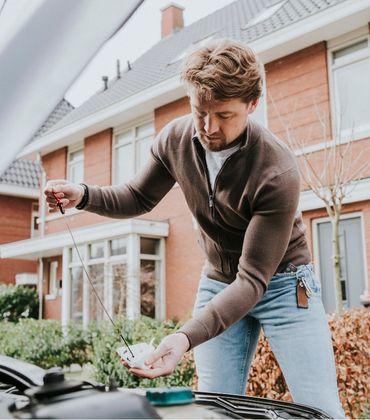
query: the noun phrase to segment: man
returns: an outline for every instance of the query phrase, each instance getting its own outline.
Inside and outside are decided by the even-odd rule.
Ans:
[[[125,185],[106,187],[75,185],[65,181],[50,181],[45,191],[51,212],[58,211],[53,191],[66,207],[75,207],[110,217],[132,217],[150,211],[177,182],[182,189],[188,205],[199,226],[200,242],[206,257],[192,318],[176,333],[165,338],[147,361],[149,370],[131,369],[137,375],[151,378],[171,373],[185,352],[194,348],[200,390],[244,394],[249,369],[257,343],[261,326],[283,371],[294,400],[323,409],[337,418],[344,417],[338,396],[334,361],[330,335],[320,296],[320,285],[313,272],[301,216],[297,211],[300,192],[299,175],[294,157],[287,147],[272,134],[249,117],[256,107],[262,90],[260,64],[251,49],[235,41],[225,40],[207,45],[192,53],[185,62],[182,75],[190,100],[192,115],[174,120],[161,131],[153,145],[150,161],[132,181]]]

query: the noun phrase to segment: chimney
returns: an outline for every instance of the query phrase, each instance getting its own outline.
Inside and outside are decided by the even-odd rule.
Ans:
[[[161,9],[162,14],[161,25],[161,35],[162,39],[166,37],[171,35],[178,30],[184,27],[183,12],[184,8],[174,3],[170,3],[169,5]]]

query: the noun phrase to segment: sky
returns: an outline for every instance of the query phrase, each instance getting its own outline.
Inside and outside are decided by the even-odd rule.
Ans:
[[[116,73],[116,62],[119,58],[121,65],[121,71],[126,68],[128,59],[131,63],[158,42],[160,41],[161,33],[161,13],[160,9],[170,4],[172,0],[146,0],[128,22],[112,39],[107,42],[88,65],[68,91],[66,93],[65,97],[73,106],[77,107],[103,87],[102,76],[115,77]],[[176,0],[174,3],[185,8],[184,12],[184,21],[185,27],[207,15],[229,4],[236,0]]]

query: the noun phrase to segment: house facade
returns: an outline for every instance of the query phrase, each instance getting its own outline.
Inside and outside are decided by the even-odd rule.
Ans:
[[[21,153],[25,157],[40,156],[47,179],[64,178],[77,182],[99,185],[117,184],[128,180],[145,165],[155,134],[171,120],[190,112],[189,103],[179,77],[180,60],[192,49],[212,39],[227,37],[237,39],[252,46],[264,64],[265,76],[264,94],[253,117],[266,126],[284,141],[288,141],[288,132],[305,141],[304,149],[296,151],[297,158],[303,166],[303,153],[311,153],[316,163],[322,161],[327,151],[327,144],[340,134],[345,145],[351,133],[354,156],[359,156],[358,167],[370,157],[370,89],[370,47],[369,42],[370,0],[305,1],[305,8],[299,0],[270,1],[238,0],[191,25],[183,27],[182,8],[173,4],[162,10],[162,40],[82,105],[69,113],[40,137],[31,142]],[[78,210],[68,210],[65,217],[60,214],[46,214],[44,196],[39,194],[39,237],[1,245],[1,258],[24,259],[37,264],[43,303],[43,317],[62,320],[63,325],[72,319],[82,321],[86,326],[91,320],[104,318],[104,313],[92,291],[91,281],[112,315],[124,313],[131,317],[142,314],[160,319],[169,318],[183,319],[190,316],[204,257],[197,243],[197,226],[188,209],[180,189],[176,184],[157,207],[147,214],[133,219],[115,220]],[[341,233],[344,304],[348,307],[361,306],[361,296],[369,295],[370,259],[370,167],[346,199],[340,224]],[[315,265],[322,282],[324,303],[328,312],[335,310],[334,289],[331,265],[331,227],[323,204],[303,183],[300,204]],[[74,246],[66,224],[72,229],[78,252]],[[81,260],[89,273],[88,279]]]

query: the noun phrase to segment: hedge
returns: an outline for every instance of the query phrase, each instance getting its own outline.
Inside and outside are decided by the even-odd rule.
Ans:
[[[38,318],[38,313],[39,301],[36,289],[27,287],[0,284],[0,320],[16,322],[20,319],[25,318]]]
[[[2,354],[35,364],[45,369],[55,366],[69,366],[74,363],[83,364],[87,363],[91,361],[91,332],[83,330],[80,326],[72,324],[67,328],[67,334],[64,335],[59,321],[50,320],[20,319],[18,323],[4,321],[0,323],[0,354]]]
[[[329,323],[333,339],[333,345],[337,369],[337,379],[340,397],[347,417],[352,418],[368,418],[370,403],[370,387],[369,383],[370,373],[369,341],[370,321],[370,308],[352,309],[344,312],[341,317],[334,315],[329,318]],[[271,398],[288,401],[292,400],[281,371],[273,355],[266,339],[262,336],[258,345],[256,355],[251,369],[247,391],[248,395]]]

